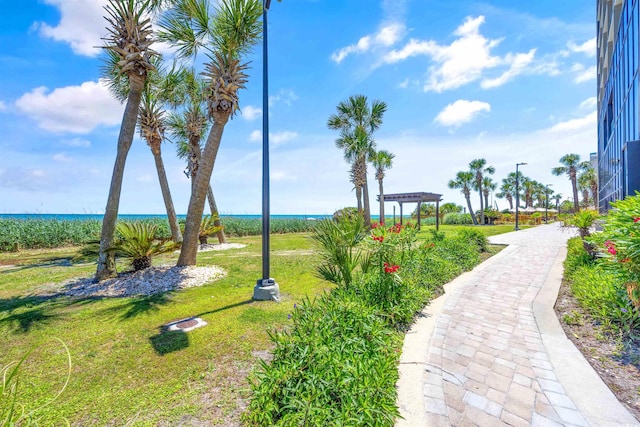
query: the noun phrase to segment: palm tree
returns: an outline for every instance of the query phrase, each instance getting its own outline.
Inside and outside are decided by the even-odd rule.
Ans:
[[[395,155],[388,151],[384,150],[381,150],[374,153],[369,159],[374,167],[376,168],[376,178],[379,183],[379,196],[380,210],[379,217],[381,223],[385,222],[384,201],[383,180],[385,176],[384,172],[392,167]]]
[[[468,209],[471,215],[474,225],[479,225],[473,211],[471,204],[470,198],[470,194],[474,181],[474,174],[471,172],[461,171],[457,173],[455,180],[450,180],[448,184],[449,188],[456,189],[460,189],[464,196],[466,200]]]
[[[589,165],[582,173],[578,178],[578,184],[582,186],[587,188],[591,193],[593,200],[594,206],[597,210],[598,206],[598,179],[597,174],[594,168]]]
[[[118,59],[116,65],[119,76],[126,78],[129,87],[126,105],[118,138],[117,151],[101,233],[99,253],[95,278],[99,281],[116,275],[115,256],[112,250],[119,206],[119,202],[126,159],[133,140],[142,94],[148,74],[155,69],[151,59],[158,54],[150,48],[153,41],[153,32],[148,14],[150,5],[148,1],[126,0],[110,0],[105,7],[108,35],[104,38],[109,59]]]
[[[525,203],[525,209],[529,207],[533,207],[534,203],[534,196],[536,189],[538,185],[538,182],[527,177],[524,177],[522,181],[522,187],[524,195]]]
[[[259,0],[223,0],[217,2],[216,14],[211,20],[208,13],[209,5],[207,0],[176,0],[173,7],[165,16],[162,22],[163,29],[162,38],[176,44],[179,56],[186,57],[196,54],[201,47],[207,49],[209,60],[203,73],[208,82],[207,95],[208,116],[213,122],[201,156],[188,207],[183,243],[177,266],[195,265],[197,253],[199,231],[210,181],[225,126],[239,108],[239,90],[245,88],[248,64],[241,63],[240,59],[260,40],[262,28],[260,19],[263,11],[263,3]]]
[[[504,198],[508,201],[510,210],[514,209],[513,203],[515,195],[516,179],[516,172],[510,172],[507,177],[502,179],[502,183],[500,187],[500,192],[495,195],[499,198]],[[521,172],[518,172],[518,180],[520,181],[524,178]]]
[[[558,212],[559,208],[559,204],[561,199],[562,199],[562,195],[561,193],[557,193],[552,196],[552,197],[555,201],[555,208]]]
[[[183,68],[178,71],[179,81],[176,85],[182,109],[169,115],[167,122],[168,129],[176,140],[178,157],[187,160],[187,167],[184,172],[191,180],[193,190],[202,152],[201,141],[203,135],[209,130],[209,123],[207,119],[204,95],[206,91],[206,82],[197,76],[194,69]],[[219,213],[212,189],[209,182],[207,197],[214,225],[218,227],[217,236],[219,243],[227,243],[226,236],[219,217]]]
[[[482,158],[472,160],[469,165],[470,171],[474,176],[474,182],[473,187],[478,193],[480,197],[480,224],[484,225],[483,180],[485,173],[489,174],[493,174],[495,172],[495,168],[491,166],[486,166],[486,160]]]
[[[577,181],[577,176],[579,172],[583,171],[589,166],[589,162],[581,162],[579,154],[566,154],[558,160],[564,165],[552,169],[552,173],[556,176],[559,176],[565,174],[569,177],[572,187],[574,211],[579,211],[579,205]]]
[[[182,242],[182,237],[178,223],[176,214],[171,195],[161,154],[161,144],[164,138],[164,134],[166,127],[164,120],[165,113],[161,106],[156,93],[155,94],[150,84],[147,86],[143,94],[142,104],[140,108],[138,125],[140,130],[140,134],[147,143],[153,155],[167,214],[173,242]]]
[[[489,194],[494,191],[495,191],[497,187],[497,183],[494,182],[491,178],[492,177],[483,177],[483,181],[482,183],[485,209],[489,209]]]
[[[358,197],[358,187],[362,188],[365,225],[370,226],[370,213],[367,174],[367,166],[366,159],[375,148],[375,142],[372,135],[381,126],[383,116],[388,106],[383,101],[373,100],[370,108],[366,96],[362,95],[349,96],[347,101],[340,102],[337,107],[337,114],[330,115],[327,124],[330,129],[340,131],[342,135],[335,141],[338,148],[345,150],[345,158],[352,163],[352,174],[355,180],[357,197]]]

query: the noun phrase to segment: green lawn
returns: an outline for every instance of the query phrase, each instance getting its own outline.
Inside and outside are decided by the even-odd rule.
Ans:
[[[439,225],[439,231],[447,234],[452,233],[463,228],[472,228],[481,232],[487,237],[514,231],[514,225],[511,224],[507,225],[478,226],[462,225]],[[422,225],[419,236],[424,237],[428,236],[430,234],[430,230],[435,230],[435,225],[431,226]],[[519,226],[522,229],[533,227],[528,225]]]
[[[251,301],[253,286],[261,275],[260,236],[237,238],[229,241],[248,244],[246,248],[198,254],[198,265],[219,265],[229,272],[225,278],[204,286],[150,297],[103,299],[46,298],[38,295],[50,288],[49,284],[73,277],[88,276],[95,272],[92,264],[69,265],[68,260],[76,251],[72,248],[0,254],[0,369],[32,349],[37,348],[25,363],[19,398],[30,409],[47,402],[65,380],[67,353],[53,337],[60,337],[70,348],[73,365],[70,383],[60,398],[41,412],[43,419],[57,425],[55,417],[66,417],[74,425],[123,425],[130,422],[139,425],[174,425],[181,422],[198,421],[228,425],[237,420],[249,390],[245,377],[262,355],[270,349],[268,330],[285,326],[294,304],[306,296],[315,296],[332,285],[313,276],[317,261],[311,242],[304,234],[272,235],[271,272],[280,285],[282,303]],[[160,334],[160,327],[167,322],[196,315],[202,317],[209,325],[185,334]],[[476,227],[488,235],[512,230],[511,226]],[[176,254],[157,258],[154,262],[173,264]],[[452,232],[457,226],[442,226],[443,231]],[[421,235],[426,236],[428,227],[423,227]]]

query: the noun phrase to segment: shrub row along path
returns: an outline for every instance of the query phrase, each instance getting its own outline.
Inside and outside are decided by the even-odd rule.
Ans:
[[[476,268],[446,285],[444,295],[431,303],[406,337],[401,360],[398,387],[400,412],[404,419],[397,422],[397,427],[412,426],[615,426],[640,425],[615,397],[563,332],[553,308],[561,282],[567,240],[577,234],[573,230],[561,228],[559,224],[551,224],[491,237],[491,243],[510,245],[501,252]]]

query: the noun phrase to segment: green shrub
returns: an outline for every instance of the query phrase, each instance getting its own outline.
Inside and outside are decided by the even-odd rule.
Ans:
[[[129,258],[135,271],[141,270],[151,266],[153,256],[172,251],[179,247],[175,242],[157,238],[157,226],[142,222],[118,222],[116,226],[117,238],[112,249],[116,251],[117,255]]]
[[[458,231],[456,237],[457,239],[475,244],[480,252],[486,252],[488,249],[489,240],[482,232],[474,228],[463,228]]]
[[[473,224],[473,221],[471,215],[467,213],[449,213],[444,216],[443,220],[443,224],[448,225],[464,225]]]

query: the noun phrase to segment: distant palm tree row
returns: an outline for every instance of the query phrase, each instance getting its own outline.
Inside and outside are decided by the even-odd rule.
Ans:
[[[489,196],[491,192],[497,189],[497,184],[489,177],[496,171],[492,166],[488,166],[485,159],[481,158],[472,160],[469,164],[469,170],[458,172],[455,178],[449,181],[448,186],[453,189],[459,189],[464,196],[474,224],[484,224],[484,210],[489,208]],[[572,185],[573,195],[573,206],[575,211],[580,210],[580,203],[583,208],[589,207],[591,201],[597,209],[598,191],[597,173],[591,166],[589,162],[582,162],[578,154],[567,154],[560,159],[561,166],[552,169],[552,173],[557,176],[564,174],[568,176]],[[559,193],[557,194],[547,186],[522,174],[519,170],[518,175],[514,172],[510,173],[503,179],[496,196],[507,200],[510,210],[514,210],[514,201],[516,197],[516,177],[518,182],[519,199],[524,202],[524,208],[537,206],[542,208],[548,199],[554,200],[557,208],[562,197]],[[472,190],[479,194],[480,209],[478,219],[472,207],[471,198]],[[582,192],[582,203],[578,197],[578,190]]]
[[[210,181],[225,126],[239,109],[239,90],[244,88],[248,78],[243,59],[261,38],[263,5],[261,0],[222,0],[214,2],[207,0],[110,0],[104,9],[108,35],[104,38],[105,60],[103,71],[114,97],[126,103],[118,139],[116,158],[102,228],[96,279],[102,280],[116,275],[113,245],[125,164],[136,128],[150,148],[154,158],[173,239],[183,243],[177,265],[195,265],[199,232],[206,198],[213,216],[217,217],[218,212]],[[192,181],[191,193],[183,237],[178,226],[161,155],[161,144],[168,129],[178,146],[178,155],[187,161],[186,173]],[[182,64],[200,64],[198,53],[203,51],[208,59],[202,70],[174,65],[169,71],[165,70],[161,55],[150,47],[157,40],[170,43]],[[152,29],[152,15],[158,18],[160,31]],[[226,239],[221,230],[218,237],[222,243]]]

